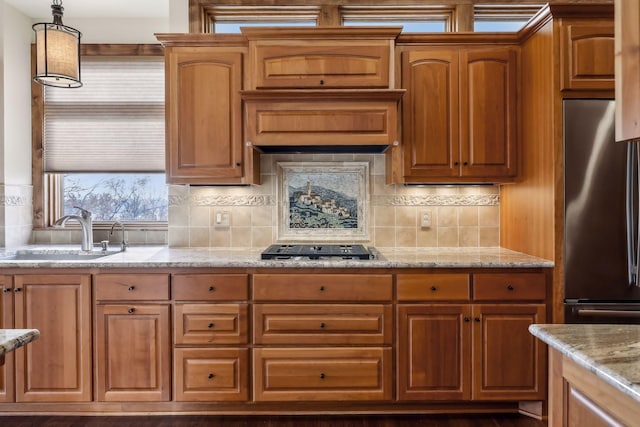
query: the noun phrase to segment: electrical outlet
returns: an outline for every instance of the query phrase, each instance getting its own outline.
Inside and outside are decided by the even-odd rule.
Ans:
[[[214,226],[216,228],[226,228],[230,226],[230,213],[227,211],[215,211],[214,213],[215,217]]]
[[[430,210],[426,210],[421,212],[421,227],[424,228],[430,228],[432,223],[432,213]]]

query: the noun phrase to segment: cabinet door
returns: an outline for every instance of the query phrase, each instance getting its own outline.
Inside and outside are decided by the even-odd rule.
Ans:
[[[0,329],[6,329],[13,328],[13,293],[12,278],[9,276],[0,276]],[[4,364],[0,364],[0,402],[14,402],[14,353],[11,352],[4,355]]]
[[[75,402],[91,400],[91,326],[90,275],[18,275],[14,277],[15,328],[35,328],[40,330],[40,338],[27,346],[17,349],[15,354],[16,378],[16,402]]]
[[[99,401],[168,401],[170,397],[170,329],[169,306],[158,304],[136,304],[130,305],[115,304],[111,305],[96,305],[97,360],[97,397]]]
[[[402,87],[407,90],[403,99],[403,135],[404,177],[407,182],[416,181],[411,178],[435,177],[457,177],[459,173],[459,119],[458,92],[459,88],[458,77],[458,51],[451,49],[441,50],[429,49],[402,52]]]
[[[243,156],[240,91],[242,87],[242,52],[208,48],[186,48],[172,47],[166,49],[166,68],[167,78],[166,100],[167,122],[167,182],[172,183],[213,184],[220,183],[246,183],[243,179]],[[250,168],[252,162],[247,162],[244,167]]]
[[[640,97],[640,3],[631,1],[615,0],[615,98],[616,117],[615,136],[616,141],[631,141],[640,139]]]
[[[546,353],[541,342],[528,332],[529,324],[545,322],[545,306],[541,304],[486,305],[482,304],[473,306],[473,382],[473,400],[544,400],[545,392]]]
[[[398,329],[398,400],[466,400],[470,399],[471,381],[471,346],[470,305],[445,305],[398,305]]]
[[[615,85],[614,58],[614,23],[610,20],[599,20],[579,21],[563,20],[561,26],[562,35],[561,60],[562,90],[613,90]]]
[[[516,142],[517,130],[516,126],[517,106],[517,51],[515,47],[489,49],[473,49],[461,51],[460,62],[461,154],[461,176],[466,177],[509,177],[516,175]]]

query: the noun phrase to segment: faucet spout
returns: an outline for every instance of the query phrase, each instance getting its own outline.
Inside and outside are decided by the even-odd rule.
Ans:
[[[93,236],[91,212],[81,208],[77,207],[75,208],[80,209],[81,213],[80,215],[66,215],[62,217],[55,221],[54,225],[62,227],[66,225],[67,221],[72,220],[78,221],[81,227],[82,233],[81,249],[84,251],[91,251],[93,248]]]
[[[121,239],[121,250],[122,252],[126,251],[127,243],[125,236],[125,229],[124,224],[118,221],[115,221],[112,225],[111,230],[109,235],[113,235],[115,226],[120,224],[122,234]]]

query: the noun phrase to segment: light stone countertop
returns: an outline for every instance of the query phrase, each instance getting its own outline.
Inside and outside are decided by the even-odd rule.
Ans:
[[[302,259],[280,260],[260,260],[260,254],[263,249],[243,248],[212,249],[208,248],[169,248],[165,246],[130,246],[126,251],[95,259],[81,260],[20,260],[2,259],[16,251],[0,251],[0,268],[179,268],[200,267],[279,268],[520,268],[553,267],[554,262],[501,248],[376,248],[377,258],[372,260],[306,260]],[[48,251],[79,249],[79,245],[32,245],[20,249]]]
[[[0,329],[0,357],[4,356],[5,354],[25,345],[39,338],[40,334],[39,329]]]
[[[571,324],[531,324],[529,330],[532,334],[576,363],[592,372],[604,381],[631,397],[640,403],[640,325]]]

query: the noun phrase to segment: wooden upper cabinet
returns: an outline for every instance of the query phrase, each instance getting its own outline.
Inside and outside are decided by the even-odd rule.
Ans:
[[[572,20],[566,19],[561,22],[561,62],[562,90],[614,90],[614,22],[607,19]]]
[[[517,98],[517,73],[518,47],[475,48],[462,48],[453,46],[446,48],[413,48],[402,53],[402,86],[407,90],[403,102],[403,180],[410,183],[431,182],[503,182],[512,180],[516,176]]]
[[[166,97],[167,133],[166,137],[167,179],[168,183],[217,184],[240,184],[251,183],[253,176],[253,163],[251,149],[245,152],[242,137],[242,109],[240,93],[243,87],[243,59],[246,52],[243,47],[196,47],[170,46],[165,49],[166,73]]]
[[[639,2],[615,0],[615,96],[616,116],[615,137],[616,141],[634,141],[640,139],[640,6]]]

